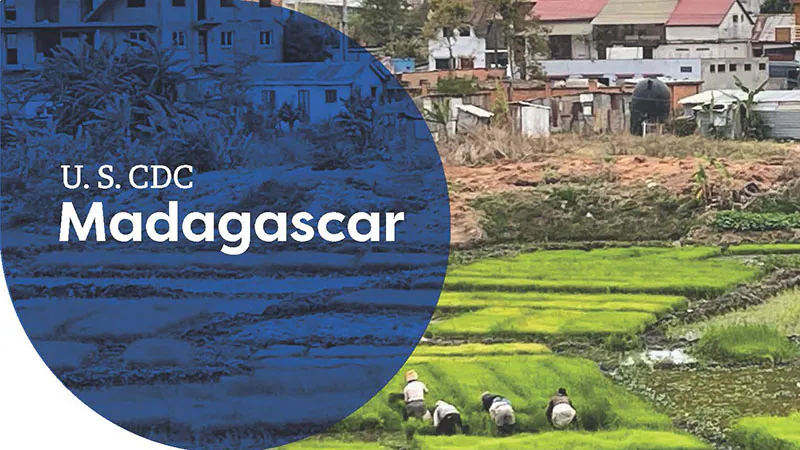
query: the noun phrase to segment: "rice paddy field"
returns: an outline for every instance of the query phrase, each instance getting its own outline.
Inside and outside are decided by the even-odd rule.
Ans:
[[[615,248],[586,251],[578,250],[542,251],[523,254],[510,258],[487,259],[448,271],[445,291],[440,299],[439,310],[445,314],[433,323],[427,334],[434,337],[478,337],[493,336],[526,338],[549,337],[602,336],[612,334],[634,334],[642,331],[662,314],[683,306],[687,297],[709,297],[721,294],[735,285],[755,279],[760,270],[736,260],[720,258],[721,249],[708,247],[688,248]]]
[[[596,361],[578,355],[553,352],[550,346],[581,337],[635,336],[666,314],[689,307],[692,301],[706,301],[763,277],[764,269],[756,260],[760,255],[798,253],[800,245],[746,245],[722,249],[714,247],[656,248],[615,248],[588,250],[550,250],[482,260],[450,268],[434,321],[428,328],[429,344],[420,345],[401,371],[378,395],[326,435],[291,445],[290,449],[352,448],[357,449],[405,448],[424,449],[643,449],[710,449],[717,445],[687,433],[672,409],[605,374]],[[756,402],[735,395],[738,386],[756,383],[750,393],[782,392],[764,405],[786,415],[800,407],[785,388],[795,369],[776,370],[777,378],[756,367],[742,369],[733,377],[722,371],[654,371],[650,381],[655,387],[668,376],[681,381],[667,389],[677,389],[691,403],[692,389],[708,380],[724,387],[707,389],[707,411],[741,403],[741,407],[723,411],[731,420],[758,413],[764,408]],[[457,406],[470,429],[469,436],[438,437],[430,424],[402,420],[403,401],[398,399],[404,385],[403,372],[414,368],[430,390],[425,402],[430,409],[439,398]],[[736,426],[736,445],[744,449],[789,449],[795,418],[742,419]],[[478,399],[487,390],[509,397],[517,413],[518,433],[511,438],[498,438]],[[549,397],[560,387],[567,387],[580,416],[576,428],[567,432],[552,431],[544,414]],[[786,331],[795,323],[784,307],[778,308],[770,304],[794,304],[797,292],[788,292],[754,309],[757,323],[783,317]],[[736,317],[723,315],[708,320],[737,322]],[[769,440],[780,446],[758,446]],[[726,400],[715,406],[714,398]]]

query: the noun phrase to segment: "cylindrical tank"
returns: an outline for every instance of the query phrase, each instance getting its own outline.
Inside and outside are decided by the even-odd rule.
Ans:
[[[669,116],[671,101],[671,96],[670,91],[666,84],[656,79],[647,79],[639,82],[636,86],[633,93],[631,103],[631,133],[635,135],[641,135],[643,122],[665,122]]]

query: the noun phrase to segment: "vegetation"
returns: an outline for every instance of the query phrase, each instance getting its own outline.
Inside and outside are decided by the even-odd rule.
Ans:
[[[718,229],[734,231],[761,231],[780,230],[800,228],[800,213],[757,213],[741,211],[722,211],[716,215],[715,221],[715,225]]]
[[[569,183],[545,184],[530,190],[487,195],[480,197],[472,203],[473,207],[482,213],[481,225],[487,242],[494,243],[509,242],[554,242],[596,240],[647,241],[651,240],[668,241],[676,240],[685,235],[697,221],[700,213],[699,202],[688,196],[676,196],[662,187],[628,186],[624,189],[611,188],[604,180],[599,179],[594,183]]]
[[[769,362],[776,363],[784,362],[798,355],[798,348],[785,336],[769,325],[745,325],[727,325],[711,327],[703,335],[695,350],[697,354],[706,359],[720,362],[753,363]]]
[[[786,13],[791,12],[792,6],[791,0],[765,0],[761,6],[761,13],[766,14],[775,14]]]
[[[800,413],[796,413],[786,417],[750,417],[742,419],[735,425],[729,436],[730,440],[744,450],[795,450],[800,449]]]
[[[674,336],[681,336],[691,332],[702,334],[709,329],[739,325],[762,325],[775,327],[778,332],[785,336],[791,336],[800,335],[800,292],[796,289],[784,292],[770,299],[766,303],[748,308],[744,310],[731,312],[696,324],[687,325],[671,330],[670,334]]]
[[[555,432],[533,435],[517,435],[509,438],[489,440],[484,438],[468,436],[459,436],[443,438],[424,437],[420,439],[422,449],[466,449],[497,450],[514,448],[532,450],[706,450],[712,447],[691,436],[662,431],[634,430],[625,429],[616,431],[591,433],[575,432],[566,433],[562,432]]]
[[[593,362],[584,359],[542,354],[491,355],[488,351],[500,353],[511,348],[490,346],[493,350],[478,350],[477,346],[450,347],[447,356],[415,354],[386,388],[358,411],[335,427],[336,431],[353,432],[365,429],[377,429],[387,431],[402,431],[402,402],[394,402],[391,394],[401,392],[404,384],[403,373],[409,369],[415,369],[431,391],[427,398],[428,407],[432,408],[436,400],[443,399],[458,406],[466,423],[470,426],[472,434],[488,436],[494,434],[488,416],[483,410],[479,400],[481,392],[489,390],[508,396],[517,412],[518,428],[523,432],[539,432],[551,429],[543,413],[554,390],[563,385],[570,386],[571,398],[580,412],[579,429],[592,431],[627,427],[645,429],[669,430],[671,426],[667,418],[651,409],[643,402],[605,378]],[[418,434],[432,434],[433,430],[429,424],[414,423]]]
[[[470,15],[472,11],[472,6],[471,2],[463,0],[431,0],[430,5],[430,11],[428,15],[427,21],[424,25],[423,30],[424,35],[429,39],[439,39],[447,48],[449,52],[449,68],[454,70],[455,66],[454,48],[456,41],[459,27],[467,26]],[[439,33],[446,29],[448,33],[439,38]]]
[[[465,77],[448,77],[437,80],[437,93],[445,95],[458,96],[468,95],[476,93],[478,90],[477,78],[473,77],[469,78]]]

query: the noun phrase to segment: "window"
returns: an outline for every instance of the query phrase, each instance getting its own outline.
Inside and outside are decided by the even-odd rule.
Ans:
[[[693,71],[692,67],[690,66],[681,66],[680,69],[681,73],[692,73]]]
[[[643,59],[651,60],[654,57],[653,52],[654,49],[651,47],[647,47],[643,48]]]
[[[262,90],[262,103],[266,110],[270,111],[274,111],[275,107],[275,90]]]
[[[751,71],[752,71],[752,64],[744,64],[744,71],[748,72]]]
[[[737,65],[738,64],[730,64],[729,67],[729,71],[732,72],[736,72],[738,68]]]
[[[451,28],[447,27],[443,27],[442,29],[442,33],[443,37],[448,38],[453,37],[453,31]]]
[[[450,60],[447,58],[439,58],[435,59],[435,68],[438,70],[442,70],[451,69]]]
[[[566,35],[567,36],[557,35],[551,35],[549,38],[549,46],[552,57],[552,59],[559,60],[565,60],[572,59],[572,36]]]
[[[336,103],[337,101],[337,91],[334,89],[330,89],[325,91],[325,99],[326,103]]]
[[[135,31],[130,31],[128,36],[130,40],[135,41],[146,42],[147,40],[147,32],[142,30],[133,30]]]
[[[458,30],[460,38],[461,37],[469,37],[471,33],[469,27],[460,27]]]
[[[174,31],[172,34],[172,38],[173,44],[175,47],[182,48],[186,48],[186,33],[183,31]]]
[[[724,64],[719,64],[718,67],[718,72],[721,73],[722,73],[726,72],[726,65]]]
[[[271,7],[272,5],[271,0],[259,0],[259,7],[264,8]]]
[[[760,63],[759,66],[759,70],[763,71],[766,70],[766,63]]]
[[[234,5],[234,0],[220,0],[220,6],[223,7],[233,7]]]
[[[688,52],[691,50],[688,48],[676,48],[675,51],[678,52]]]
[[[18,56],[17,39],[17,34],[7,34],[5,39],[6,49],[5,60],[6,64],[11,65],[15,65],[19,64]]]
[[[12,23],[16,22],[17,18],[17,11],[15,6],[6,6],[5,9],[5,21],[8,23]]]
[[[130,8],[142,8],[146,7],[146,0],[127,0],[127,7]]]
[[[234,43],[234,31],[222,31],[220,35],[220,46],[223,48],[229,48],[233,47]]]
[[[733,21],[734,23],[738,23],[739,21],[739,15],[733,15]]]
[[[172,0],[172,6],[175,7],[186,7],[186,0]]]
[[[370,91],[371,95],[373,98],[377,97],[377,87],[373,86],[372,86]]]
[[[716,67],[713,63],[711,66],[710,64],[710,71],[711,73],[715,73],[716,71]]]
[[[272,32],[270,31],[261,31],[260,34],[259,42],[261,47],[270,47],[272,44]]]

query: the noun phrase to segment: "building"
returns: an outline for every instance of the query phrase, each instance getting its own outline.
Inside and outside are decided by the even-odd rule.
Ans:
[[[282,61],[282,31],[280,21],[285,13],[283,9],[271,7],[280,4],[279,0],[4,0],[2,18],[3,49],[0,61],[5,72],[14,71],[36,70],[56,46],[75,48],[83,41],[95,46],[110,43],[120,45],[129,39],[144,41],[148,35],[160,46],[174,46],[180,58],[195,66],[224,64],[233,61],[239,52],[257,56],[260,61]]]
[[[704,135],[737,139],[744,137],[745,131],[742,126],[741,110],[732,106],[747,98],[747,94],[740,90],[713,90],[681,99],[680,103],[684,108],[684,115],[692,115],[696,118],[700,132]],[[753,99],[753,111],[756,111],[763,123],[765,137],[772,139],[787,139],[800,140],[800,91],[782,91],[763,91],[755,95]]]
[[[794,12],[789,14],[771,14],[757,16],[752,37],[754,55],[769,57],[773,61],[785,61],[800,60],[800,0],[794,2]]]
[[[495,2],[483,0],[473,0],[473,7],[470,19],[457,29],[443,28],[436,30],[436,36],[428,41],[429,65],[430,70],[502,68],[508,67],[509,55],[508,46],[500,28],[496,23],[497,14]]]
[[[739,0],[680,0],[666,24],[666,44],[659,46],[654,53],[654,58],[747,58],[752,56],[750,41],[753,31],[754,21]]]
[[[319,122],[332,118],[344,110],[344,100],[355,94],[372,97],[379,104],[389,103],[402,98],[403,93],[399,85],[385,67],[378,61],[368,62],[284,63],[271,63],[263,67],[254,67],[250,76],[253,80],[250,90],[252,98],[259,99],[265,110],[276,112],[284,103],[299,108],[305,122]]]
[[[595,43],[600,58],[604,58],[609,47],[634,47],[641,48],[641,59],[653,59],[655,50],[660,45],[666,42],[666,25],[677,5],[679,0],[651,0],[647,1],[633,0],[608,0],[607,4],[593,20],[592,24],[595,29]]]
[[[599,56],[594,42],[592,21],[606,5],[609,0],[586,0],[582,1],[558,0],[539,0],[533,8],[532,13],[539,21],[549,29],[549,40],[551,59],[559,60],[582,59],[597,59]]]

